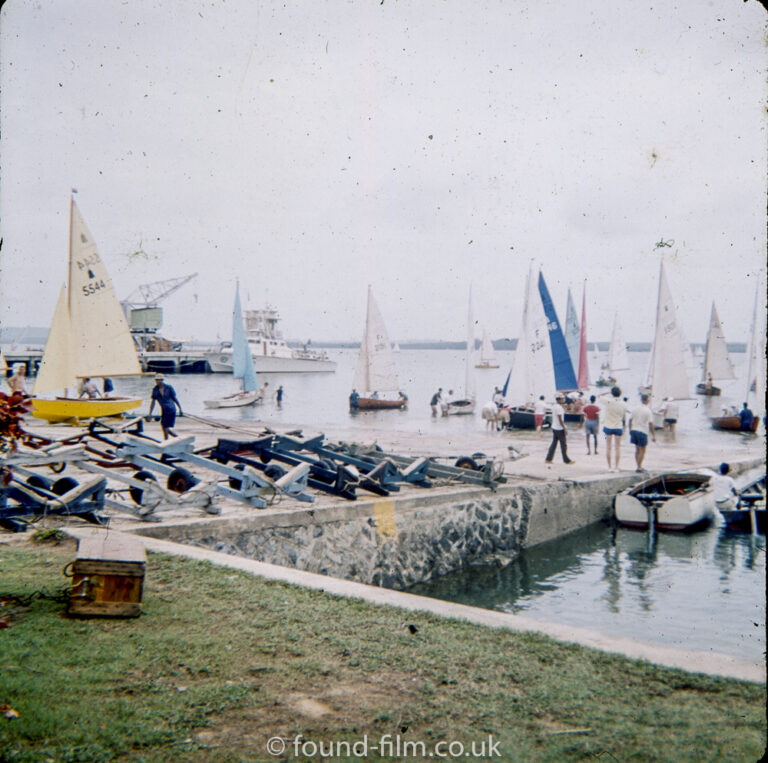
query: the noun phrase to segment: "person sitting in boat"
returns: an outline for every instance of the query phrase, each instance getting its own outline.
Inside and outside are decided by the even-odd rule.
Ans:
[[[398,392],[399,398],[401,400],[404,402],[408,402],[408,397],[402,390]]]
[[[377,390],[374,390],[371,395],[371,398],[374,399],[378,400],[379,398],[379,394]]]
[[[103,397],[107,398],[111,396],[111,394],[114,390],[114,385],[112,379],[108,377],[103,377]]]
[[[736,509],[738,493],[734,480],[729,475],[730,468],[729,464],[724,462],[719,467],[720,474],[712,478],[711,482],[715,504],[718,509],[723,510]]]
[[[754,414],[749,408],[747,402],[744,402],[742,409],[739,413],[740,422],[740,432],[751,432],[754,419]]]
[[[359,393],[354,388],[349,397],[349,404],[351,409],[357,409],[359,402]]]
[[[79,397],[84,398],[93,399],[101,397],[101,394],[92,378],[86,377],[83,380]]]
[[[708,391],[712,390],[713,385],[713,381],[711,373],[708,373],[707,376],[705,383],[705,389]]]
[[[176,410],[178,407],[178,414],[183,417],[183,412],[173,387],[164,383],[164,375],[158,374],[155,377],[155,386],[152,391],[151,402],[149,410],[148,417],[151,417],[156,401],[161,409],[161,418],[160,422],[163,433],[164,439],[168,439],[170,435],[175,438],[176,434],[173,429],[176,418]]]

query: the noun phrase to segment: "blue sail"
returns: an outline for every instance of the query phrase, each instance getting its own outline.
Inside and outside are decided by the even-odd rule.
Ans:
[[[556,390],[578,390],[577,380],[560,323],[542,273],[539,272],[539,291],[547,320],[552,358],[554,367],[555,383]]]
[[[247,392],[256,390],[258,385],[250,349],[246,336],[240,300],[238,283],[236,291],[233,316],[232,349],[233,377],[243,379],[243,390]]]

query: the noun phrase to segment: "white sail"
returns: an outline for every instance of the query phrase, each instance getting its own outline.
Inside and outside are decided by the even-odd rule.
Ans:
[[[374,392],[396,394],[399,390],[397,371],[383,319],[373,296],[371,287],[369,285],[368,294],[366,322],[354,377],[354,386],[360,395],[365,397]]]
[[[472,289],[470,284],[467,323],[467,337],[465,367],[465,397],[470,400],[474,400],[475,396],[474,373],[472,359],[474,348],[474,325],[472,295]]]
[[[627,349],[617,311],[614,317],[611,340],[608,358],[608,367],[611,372],[625,370],[629,370],[629,361]]]
[[[71,206],[70,251],[68,297],[68,305],[72,338],[73,367],[77,377],[137,375],[141,372],[135,347],[121,307],[91,235],[86,226],[73,200]]]
[[[660,268],[659,286],[655,333],[647,381],[652,390],[652,396],[655,402],[659,402],[664,398],[685,399],[689,397],[689,384],[686,368],[684,345],[674,303],[667,279],[663,259]]]
[[[490,365],[496,362],[496,357],[492,342],[486,330],[484,329],[480,349],[480,356],[479,361],[481,365]]]
[[[751,327],[749,344],[747,348],[747,367],[746,386],[744,401],[751,405],[754,414],[761,420],[765,410],[766,376],[766,334],[765,285],[763,281],[764,272],[762,270],[757,280]],[[761,293],[763,297],[763,304],[759,303]]]
[[[702,381],[705,381],[710,373],[713,380],[727,380],[735,378],[734,370],[729,356],[722,326],[714,302],[711,311],[710,323],[706,342],[705,357],[703,368]]]
[[[506,397],[511,404],[518,406],[531,403],[540,395],[544,395],[547,400],[553,399],[555,392],[555,380],[548,326],[538,288],[538,281],[532,263],[528,273],[521,324]]]
[[[569,287],[567,297],[567,303],[566,316],[564,328],[564,335],[566,344],[573,368],[577,372],[579,367],[580,353],[580,326],[571,291]]]
[[[42,395],[76,387],[76,377],[73,363],[72,340],[68,307],[67,288],[62,285],[52,320],[40,366],[36,377],[33,391],[34,395]]]

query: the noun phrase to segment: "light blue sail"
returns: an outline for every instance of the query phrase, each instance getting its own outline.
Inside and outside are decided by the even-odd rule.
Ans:
[[[559,320],[541,271],[539,277],[539,291],[547,321],[547,325],[549,332],[551,352],[554,367],[555,383],[556,390],[578,390],[577,380]]]
[[[254,391],[259,387],[246,334],[240,300],[238,283],[236,291],[233,315],[232,349],[233,377],[242,379],[243,391],[247,392]]]
[[[580,326],[578,317],[573,300],[570,288],[569,287],[567,298],[567,307],[565,321],[565,339],[572,365],[574,370],[578,369],[580,348]]]

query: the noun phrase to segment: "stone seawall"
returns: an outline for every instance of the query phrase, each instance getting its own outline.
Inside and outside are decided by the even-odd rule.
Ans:
[[[514,559],[521,549],[559,537],[609,516],[614,495],[636,481],[632,476],[593,480],[568,480],[500,486],[496,491],[470,487],[432,489],[428,491],[410,490],[407,495],[304,509],[255,511],[246,518],[223,520],[215,519],[140,529],[140,533],[306,571],[391,588],[401,588],[472,565]]]

